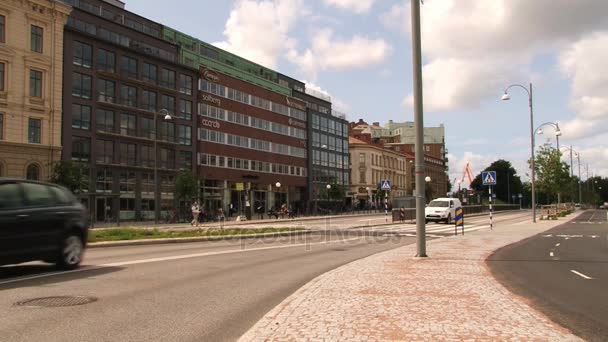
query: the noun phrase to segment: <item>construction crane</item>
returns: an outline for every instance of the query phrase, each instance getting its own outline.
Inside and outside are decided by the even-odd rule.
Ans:
[[[471,171],[469,166],[469,162],[467,162],[463,172],[463,175],[461,180],[460,183],[463,183],[464,181],[465,176],[467,177],[469,186],[470,187],[472,183],[473,179]]]

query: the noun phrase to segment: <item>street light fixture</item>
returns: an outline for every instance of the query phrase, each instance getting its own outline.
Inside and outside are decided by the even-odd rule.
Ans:
[[[326,185],[327,192],[328,214],[329,216],[330,210],[330,195],[331,185],[329,184]]]
[[[543,133],[542,127],[547,126],[551,126],[554,128],[555,132],[556,142],[556,147],[558,151],[560,149],[559,142],[559,138],[562,134],[562,133],[557,122],[545,122],[537,127],[536,131],[535,129],[536,134],[542,135]]]
[[[159,115],[163,116],[163,119],[167,121],[172,119],[172,117],[167,109],[162,108],[164,109],[160,109],[158,113],[154,113],[154,126],[154,148],[153,146],[154,154],[154,172],[155,194],[155,215],[154,213],[155,220],[155,224],[157,224],[160,216],[161,203],[161,198],[160,194],[158,178],[157,152],[158,131],[157,128],[157,120]]]
[[[518,87],[524,89],[528,95],[528,100],[530,116],[530,128],[531,162],[531,175],[532,197],[532,214],[533,222],[536,223],[536,206],[535,183],[535,174],[534,145],[534,135],[533,112],[533,90],[532,83],[530,83],[528,88],[520,84],[513,84],[507,87],[504,92],[502,96],[502,100],[506,101],[510,100],[510,95],[508,94],[508,90],[513,87]]]

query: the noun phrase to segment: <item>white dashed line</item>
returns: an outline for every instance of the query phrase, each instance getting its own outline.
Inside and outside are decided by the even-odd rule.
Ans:
[[[571,270],[571,272],[583,278],[588,280],[592,280],[593,278],[590,277],[581,273],[576,271],[577,270]]]

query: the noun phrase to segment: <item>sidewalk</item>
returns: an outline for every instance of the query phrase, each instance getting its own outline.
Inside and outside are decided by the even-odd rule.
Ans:
[[[565,219],[555,221],[540,221],[535,225],[529,223],[500,226],[491,231],[486,229],[463,236],[427,241],[427,254],[431,257],[422,259],[413,258],[416,252],[415,244],[399,248],[356,261],[320,276],[301,288],[268,313],[242,337],[241,341],[469,341],[485,340],[508,341],[530,340],[541,341],[580,341],[578,337],[558,326],[526,304],[526,300],[511,293],[494,279],[485,265],[485,259],[495,250],[564,223]]]

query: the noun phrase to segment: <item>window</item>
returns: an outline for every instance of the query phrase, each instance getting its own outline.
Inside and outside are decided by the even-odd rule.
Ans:
[[[160,84],[161,86],[174,89],[176,85],[175,84],[175,71],[170,70],[163,68],[161,69]]]
[[[113,81],[106,80],[102,79],[98,79],[98,101],[113,103],[115,103],[115,82]]]
[[[121,115],[120,128],[120,134],[125,136],[129,136],[133,137],[137,135],[136,124],[136,116],[131,114],[122,113]]]
[[[72,128],[79,129],[88,130],[90,129],[91,113],[91,107],[83,105],[77,104],[72,104]]]
[[[90,45],[76,41],[74,43],[73,60],[73,64],[79,66],[87,68],[91,68],[92,64],[92,49],[91,45]]]
[[[191,127],[189,126],[179,125],[178,128],[178,140],[179,144],[189,146],[192,144]]]
[[[71,159],[74,161],[84,162],[88,162],[90,158],[90,139],[88,138],[74,136],[72,139],[72,150]]]
[[[26,173],[26,178],[27,180],[31,180],[38,181],[39,179],[40,173],[40,169],[38,165],[34,164],[30,164],[27,168]]]
[[[160,152],[160,161],[161,159],[160,166],[161,168],[174,169],[175,167],[175,150],[166,149],[161,147]]]
[[[30,70],[30,96],[33,97],[42,97],[42,72],[40,71],[34,70]]]
[[[179,91],[184,94],[189,95],[193,94],[192,93],[193,81],[191,76],[180,74],[179,77]]]
[[[114,142],[113,141],[101,140],[97,140],[96,152],[97,156],[96,161],[99,163],[104,163],[108,164],[112,163],[112,159],[114,146]]]
[[[159,140],[167,141],[171,142],[175,142],[175,124],[170,122],[166,122],[162,121],[164,122],[160,122],[159,133]]]
[[[161,108],[165,109],[172,115],[176,114],[175,113],[175,97],[170,96],[166,95],[162,95],[161,98]]]
[[[43,51],[43,29],[40,27],[35,25],[31,25],[31,51],[42,53]]]
[[[115,129],[114,128],[114,112],[108,110],[98,109],[96,113],[96,128],[98,131],[110,133],[114,133]]]
[[[365,166],[366,160],[365,156],[366,157],[364,153],[360,153],[359,156],[359,162],[360,166]]]
[[[1,15],[0,16],[0,43],[4,43],[6,42],[5,38],[6,32],[6,21],[5,16]]]
[[[134,144],[124,143],[120,143],[120,155],[119,153],[120,158],[119,163],[123,165],[136,165],[136,145]]]
[[[29,119],[28,128],[28,142],[31,143],[40,144],[41,140],[41,120],[39,119],[35,119],[31,118]]]
[[[73,72],[72,89],[72,96],[87,99],[91,99],[92,89],[92,80],[91,76],[79,73]]]
[[[115,54],[112,52],[103,49],[99,49],[98,52],[97,63],[97,67],[98,71],[102,71],[114,73],[115,71]]]
[[[113,176],[111,171],[106,169],[102,169],[97,171],[96,184],[96,191],[99,192],[112,192],[113,184]]]
[[[141,145],[140,148],[140,165],[144,167],[153,167],[154,165],[154,161],[153,146]]]
[[[180,170],[181,169],[185,169],[187,170],[192,168],[192,153],[188,151],[180,151],[179,154],[179,161],[178,161]],[[215,164],[216,163],[212,164],[215,165]]]
[[[0,91],[5,91],[5,63],[1,63],[0,61]]]
[[[179,100],[180,106],[179,117],[185,120],[192,120],[192,102],[187,100],[181,99]]]
[[[152,91],[144,90],[142,92],[142,108],[149,111],[156,112],[157,108],[156,103],[156,93]]]
[[[3,140],[4,138],[3,131],[4,133],[4,114],[2,113],[0,113],[0,140]],[[0,175],[1,177],[1,173]]]
[[[0,210],[5,209],[19,208],[23,207],[23,199],[21,193],[21,188],[19,184],[15,183],[5,183],[0,186]]]
[[[121,56],[121,73],[122,73],[128,77],[133,78],[137,78],[137,60],[133,58],[126,56]]]
[[[141,126],[141,137],[145,138],[152,139],[154,138],[153,123],[153,119],[151,119],[142,117],[140,118]]]
[[[121,104],[131,107],[137,107],[137,88],[132,86],[125,85],[121,85]]]
[[[142,73],[142,80],[151,82],[156,83],[157,77],[157,66],[149,63],[144,62],[143,64]]]

